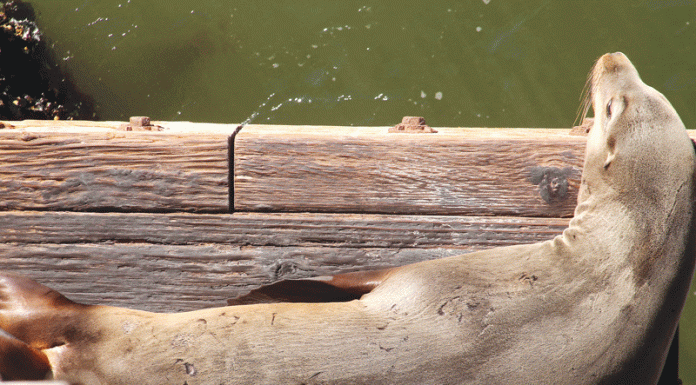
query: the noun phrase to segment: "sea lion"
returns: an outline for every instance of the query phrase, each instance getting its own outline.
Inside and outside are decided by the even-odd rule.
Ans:
[[[299,303],[271,303],[231,306],[174,314],[159,314],[113,307],[80,305],[29,279],[7,274],[0,275],[0,328],[46,356],[54,378],[85,384],[444,384],[652,384],[657,381],[686,296],[695,261],[694,198],[696,155],[683,125],[670,103],[658,92],[642,82],[630,61],[621,53],[603,55],[594,65],[588,83],[595,119],[588,137],[584,170],[575,215],[562,235],[541,243],[499,248],[409,265],[371,274],[313,280],[313,285],[328,285],[360,297],[339,302]],[[263,289],[250,295],[272,300],[275,290]]]

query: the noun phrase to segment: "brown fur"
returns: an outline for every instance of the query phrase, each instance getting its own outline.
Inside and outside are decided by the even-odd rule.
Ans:
[[[0,329],[0,379],[8,381],[13,380],[40,380],[45,378],[50,372],[51,368],[47,357],[39,350],[33,348]]]

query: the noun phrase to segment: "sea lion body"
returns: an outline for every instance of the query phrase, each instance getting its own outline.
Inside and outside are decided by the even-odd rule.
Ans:
[[[371,277],[370,291],[353,301],[320,303],[277,303],[231,306],[176,314],[158,314],[119,308],[77,305],[37,283],[11,275],[0,276],[0,328],[46,354],[55,378],[87,384],[502,384],[532,383],[539,384],[651,384],[657,381],[686,296],[695,261],[694,235],[694,149],[678,116],[663,96],[643,83],[625,55],[618,53],[605,55],[595,64],[590,81],[595,120],[588,139],[585,167],[575,215],[562,235],[542,243],[499,248],[404,266]]]

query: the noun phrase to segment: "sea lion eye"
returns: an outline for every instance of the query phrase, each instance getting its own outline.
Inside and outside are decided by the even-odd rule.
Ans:
[[[607,118],[611,118],[612,113],[611,110],[612,100],[609,100],[608,104],[607,102],[606,110]]]

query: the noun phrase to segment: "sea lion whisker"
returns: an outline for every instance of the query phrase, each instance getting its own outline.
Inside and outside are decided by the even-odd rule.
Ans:
[[[577,112],[575,122],[574,120],[574,125],[582,125],[585,118],[587,118],[587,115],[592,104],[592,100],[594,93],[594,88],[596,83],[595,74],[595,69],[599,60],[598,58],[594,65],[592,69],[588,74],[586,81],[579,98],[581,102]]]

